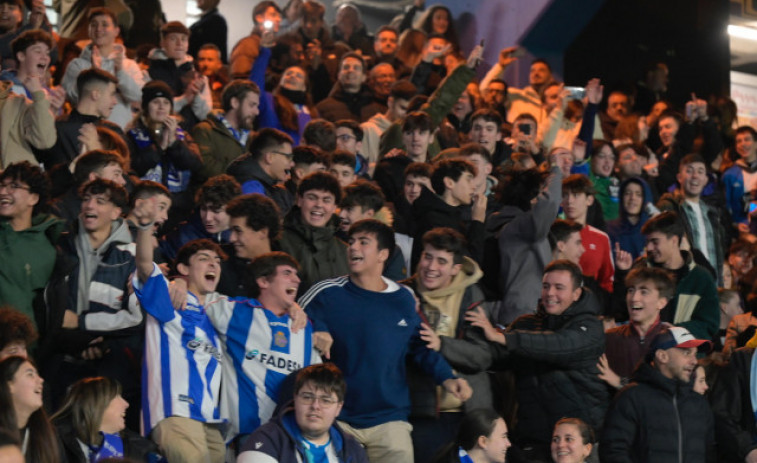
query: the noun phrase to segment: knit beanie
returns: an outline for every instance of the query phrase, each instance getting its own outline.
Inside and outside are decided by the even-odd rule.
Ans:
[[[142,90],[142,112],[147,113],[149,104],[153,99],[161,97],[167,98],[171,104],[172,109],[173,107],[173,100],[174,94],[170,87],[165,83],[158,80],[154,80],[145,84]]]

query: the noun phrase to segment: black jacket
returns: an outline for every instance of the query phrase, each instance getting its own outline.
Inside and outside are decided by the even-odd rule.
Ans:
[[[55,123],[57,135],[57,140],[54,146],[47,150],[35,150],[34,153],[40,163],[44,163],[46,171],[56,166],[62,164],[66,166],[81,153],[81,143],[78,138],[80,134],[79,131],[85,123],[92,123],[96,125],[110,129],[125,138],[122,130],[118,125],[96,116],[88,115],[84,115],[73,109],[71,113],[57,118]]]
[[[619,393],[608,412],[599,447],[600,460],[615,463],[633,462],[678,463],[716,462],[713,417],[706,399],[692,390],[690,385],[666,377],[649,363],[641,363],[634,374],[632,383]]]
[[[721,372],[710,393],[712,410],[714,414],[716,439],[718,443],[718,461],[722,463],[739,463],[743,462],[747,454],[753,450],[757,449],[757,444],[753,436],[757,435],[757,426],[752,408],[750,393],[750,375],[752,357],[755,349],[742,348],[735,351],[731,356],[729,364]]]
[[[604,334],[602,325],[597,317],[599,310],[595,296],[584,288],[579,299],[560,315],[549,315],[541,309],[535,314],[522,316],[516,319],[505,332],[507,346],[493,345],[494,364],[500,367],[511,367],[515,373],[518,408],[518,424],[515,437],[516,442],[535,442],[543,444],[550,442],[554,423],[562,417],[579,417],[597,430],[601,429],[609,398],[609,394],[605,384],[598,377],[597,360],[604,351]]]
[[[286,216],[292,207],[294,200],[285,187],[267,174],[262,168],[259,163],[249,152],[240,156],[231,162],[226,169],[226,173],[234,177],[242,186],[243,192],[258,192],[261,186],[265,195],[269,197],[276,203],[280,210],[282,216]]]
[[[405,169],[414,161],[407,156],[395,156],[382,159],[378,162],[374,174],[374,180],[382,190],[388,202],[395,204],[404,199],[403,189],[404,173]]]
[[[118,434],[121,436],[124,446],[124,457],[130,459],[140,462],[144,462],[155,461],[155,456],[158,456],[158,448],[156,444],[127,429],[125,429]],[[88,456],[84,454],[78,440],[70,419],[62,419],[55,422],[55,426],[62,441],[66,459],[68,463],[90,463]]]
[[[450,206],[437,195],[427,188],[423,186],[421,194],[412,205],[416,219],[416,227],[414,238],[411,262],[411,268],[414,269],[420,257],[422,249],[422,237],[429,230],[439,227],[449,227],[461,233],[466,237],[468,244],[468,255],[480,264],[483,260],[483,252],[485,229],[484,223],[473,220],[465,220],[463,216],[463,207]]]

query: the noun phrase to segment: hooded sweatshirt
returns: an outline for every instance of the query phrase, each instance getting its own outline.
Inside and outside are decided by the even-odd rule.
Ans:
[[[32,218],[32,224],[29,228],[19,231],[14,231],[8,221],[4,220],[0,221],[0,258],[2,262],[0,266],[0,304],[9,304],[35,321],[33,310],[33,300],[38,291],[43,290],[53,271],[56,258],[55,244],[64,227],[64,222],[53,215],[41,214]]]
[[[648,184],[641,177],[633,177],[623,181],[620,186],[619,196],[621,200],[619,204],[619,214],[618,218],[607,223],[607,232],[611,240],[612,249],[615,249],[616,243],[619,243],[621,249],[630,253],[634,260],[643,253],[645,246],[645,238],[641,231],[642,227],[650,217],[647,211],[647,204],[652,204],[653,200],[651,190]],[[641,213],[638,222],[634,224],[630,222],[628,212],[624,207],[622,199],[626,189],[631,182],[641,186],[644,196]]]
[[[422,298],[422,310],[427,320],[433,328],[437,335],[444,336],[454,339],[458,336],[458,323],[460,319],[461,302],[468,287],[477,283],[483,275],[483,271],[470,257],[464,257],[461,270],[453,278],[448,286],[429,291],[424,289],[420,279],[417,279],[419,292]],[[463,403],[450,394],[446,393],[441,386],[437,386],[437,393],[441,399],[438,406],[441,411],[461,410]]]
[[[132,268],[136,266],[132,251],[123,248],[126,246],[132,248],[132,236],[125,220],[118,219],[112,222],[110,236],[96,249],[92,248],[87,231],[79,220],[79,232],[76,237],[75,246],[79,261],[76,294],[76,314],[81,315],[93,310],[90,304],[93,290],[105,291],[111,295],[110,302],[121,299],[128,280],[128,276],[131,272],[125,273],[124,281],[117,281],[114,277],[113,268],[109,268],[107,272],[97,275],[99,269],[104,266],[108,267],[115,267],[114,263],[105,262],[105,256],[110,253],[112,247],[118,247],[123,251],[129,252],[131,258],[125,263],[123,259],[119,259],[124,266]],[[98,294],[98,301],[92,303],[98,305],[103,305],[103,294]],[[108,277],[113,278],[110,282]]]
[[[749,193],[757,183],[757,163],[748,164],[744,159],[738,159],[734,165],[725,171],[722,178],[723,185],[726,197],[726,203],[734,223],[748,223],[745,200],[745,193]]]

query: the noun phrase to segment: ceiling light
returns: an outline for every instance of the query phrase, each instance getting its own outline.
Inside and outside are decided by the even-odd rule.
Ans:
[[[727,31],[730,36],[746,39],[750,40],[757,41],[757,29],[749,27],[739,26],[731,24],[732,25],[728,25]]]

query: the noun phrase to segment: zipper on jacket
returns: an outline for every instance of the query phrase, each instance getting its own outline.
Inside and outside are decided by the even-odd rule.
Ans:
[[[673,404],[676,417],[678,436],[678,459],[679,463],[683,463],[682,446],[682,433],[679,410],[677,403],[677,390],[673,396]]]

